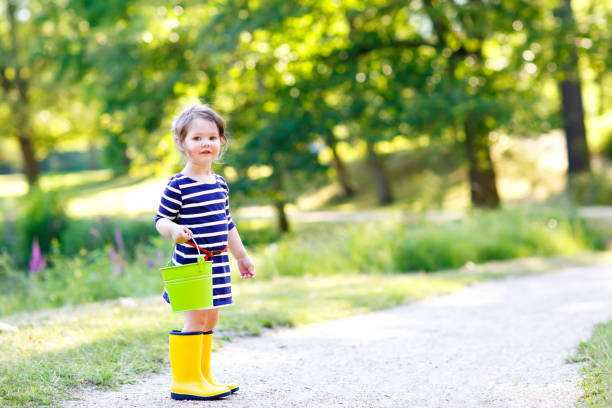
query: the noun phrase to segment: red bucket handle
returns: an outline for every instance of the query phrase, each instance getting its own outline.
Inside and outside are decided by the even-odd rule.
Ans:
[[[205,261],[207,261],[213,257],[214,256],[222,253],[228,250],[228,246],[226,244],[226,247],[220,250],[218,250],[210,251],[197,245],[193,242],[189,241],[186,241],[185,244],[187,244],[205,253]]]

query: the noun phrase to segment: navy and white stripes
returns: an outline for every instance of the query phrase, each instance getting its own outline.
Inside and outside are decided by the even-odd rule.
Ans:
[[[229,212],[229,189],[223,177],[215,174],[215,183],[204,183],[196,181],[180,173],[171,177],[162,195],[155,222],[162,218],[166,218],[178,224],[188,228],[194,233],[194,241],[201,247],[212,250],[224,248],[228,243],[228,231],[235,227]],[[230,271],[228,254],[225,252],[213,257],[213,307],[227,306],[232,304]],[[196,263],[198,255],[198,250],[186,244],[176,244],[172,261],[176,265]],[[164,299],[169,300],[164,292]]]

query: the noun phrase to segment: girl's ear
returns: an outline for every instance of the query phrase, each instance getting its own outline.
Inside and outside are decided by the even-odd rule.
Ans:
[[[173,139],[175,145],[178,150],[182,153],[184,152],[184,150],[181,142],[177,136],[174,136]]]

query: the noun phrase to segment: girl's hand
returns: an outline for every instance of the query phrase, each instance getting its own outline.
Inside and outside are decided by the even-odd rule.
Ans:
[[[194,237],[193,236],[193,233],[187,228],[183,226],[176,224],[175,223],[175,227],[172,230],[172,237],[175,243],[178,244],[182,244]]]
[[[252,261],[248,255],[244,256],[244,257],[237,259],[238,264],[241,277],[241,279],[245,279],[254,278],[256,274],[254,265]]]

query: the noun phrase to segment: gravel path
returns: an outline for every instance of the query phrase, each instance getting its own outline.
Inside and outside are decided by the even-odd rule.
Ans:
[[[589,338],[594,324],[612,318],[612,265],[566,269],[548,274],[483,282],[454,294],[387,310],[299,328],[268,332],[258,338],[241,338],[227,344],[212,357],[217,378],[237,381],[241,388],[239,392],[221,401],[203,402],[176,402],[169,398],[170,371],[145,378],[141,383],[125,386],[117,391],[106,392],[86,390],[79,401],[65,401],[63,407],[380,407],[530,407],[573,407],[581,395],[579,365],[564,362],[580,341]]]

